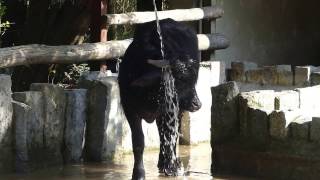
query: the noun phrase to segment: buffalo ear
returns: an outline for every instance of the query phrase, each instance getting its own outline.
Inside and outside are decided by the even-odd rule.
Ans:
[[[154,85],[159,83],[161,79],[161,72],[149,72],[151,73],[147,73],[143,75],[137,79],[132,82],[131,85],[131,86],[140,87],[146,87]]]

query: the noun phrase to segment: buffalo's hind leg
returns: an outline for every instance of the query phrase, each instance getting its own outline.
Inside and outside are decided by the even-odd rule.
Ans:
[[[178,130],[174,127],[178,125],[177,122],[168,123],[168,118],[167,116],[163,116],[158,119],[157,120],[157,125],[159,133],[160,141],[160,150],[158,164],[159,171],[160,173],[164,173],[169,176],[176,176],[178,175],[178,171],[180,167],[180,163],[177,157],[176,152],[176,148],[178,137],[178,132],[175,131]]]
[[[144,136],[142,128],[142,119],[135,116],[129,116],[128,119],[132,135],[132,143],[134,158],[134,166],[132,176],[132,180],[144,180],[145,178],[145,172],[143,162],[143,155],[145,143],[144,142]]]

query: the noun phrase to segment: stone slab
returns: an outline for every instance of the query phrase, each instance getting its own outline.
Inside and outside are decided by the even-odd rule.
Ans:
[[[11,93],[11,86],[12,84],[10,76],[6,75],[0,74],[0,173],[7,173],[12,171],[13,169],[13,161],[14,157],[12,143],[13,139],[12,128],[13,122],[12,117],[13,111]]]
[[[300,108],[305,112],[311,116],[318,117],[320,116],[320,108],[319,104],[320,100],[320,85],[315,85],[317,86],[313,86],[304,88],[299,88],[295,89],[299,94],[300,103],[299,108]]]
[[[267,110],[258,109],[250,108],[250,106],[247,110],[247,136],[250,140],[254,140],[253,141],[252,143],[256,143],[261,145],[262,146],[268,145],[266,143],[269,136],[268,127],[268,116],[271,112]]]
[[[211,139],[213,143],[220,143],[225,141],[239,134],[238,123],[238,114],[237,116],[238,108],[238,98],[239,90],[236,83],[232,81],[233,82],[228,82],[215,87],[211,88],[212,97],[211,120]]]
[[[312,117],[307,115],[301,114],[300,116],[296,117],[294,121],[291,122],[289,126],[290,130],[290,137],[295,140],[299,140],[308,141],[309,139],[309,133],[310,125],[312,121]]]
[[[82,77],[79,86],[82,88],[88,89],[88,116],[86,130],[85,155],[84,156],[86,161],[114,161],[121,160],[122,154],[132,150],[131,139],[131,132],[120,102],[119,88],[117,78],[113,76],[99,76],[99,73],[91,72],[91,73]],[[156,123],[148,124],[143,121],[143,129],[145,136],[145,142],[146,148],[151,148],[158,147],[160,143]]]
[[[245,72],[244,68],[245,70],[244,63],[242,62],[231,62],[231,68],[229,72],[230,72],[229,77],[231,81],[237,81],[241,82],[245,81],[246,77],[245,79]]]
[[[305,86],[309,85],[310,81],[311,67],[309,66],[296,66],[294,69],[294,84],[298,86]]]
[[[256,116],[263,116],[262,123],[262,127],[263,126],[265,119],[264,120],[264,115],[271,113],[274,109],[274,105],[275,93],[273,90],[261,90],[263,91],[258,91],[244,92],[240,93],[239,98],[239,112],[240,130],[240,134],[245,137],[250,135],[249,120],[250,120]],[[254,118],[252,121],[252,126],[253,128],[256,124]],[[261,133],[265,135],[265,132]],[[257,109],[259,111],[254,111]],[[252,114],[249,114],[249,110],[250,112]]]
[[[65,118],[64,141],[63,154],[65,163],[80,163],[82,160],[83,151],[85,139],[85,131],[87,116],[87,90],[83,89],[74,89],[65,91],[66,95],[66,113]]]
[[[311,85],[319,85],[320,83],[320,70],[319,72],[315,72],[311,73],[310,79],[311,83]]]
[[[26,92],[19,92],[13,94],[13,99],[17,102],[13,104],[14,110],[14,115],[13,115],[15,126],[15,148],[16,152],[15,167],[16,172],[23,173],[32,171],[41,168],[46,165],[42,158],[45,158],[44,149],[44,131],[43,133],[44,125],[44,98],[42,92],[31,91]]]
[[[45,157],[46,165],[50,166],[57,165],[63,165],[63,157],[61,152],[63,143],[63,134],[65,123],[65,106],[66,100],[64,90],[60,87],[56,85],[43,83],[35,83],[30,85],[30,91],[39,91],[43,93],[44,97],[44,112],[45,116],[44,125],[44,139]]]
[[[291,65],[277,65],[276,68],[277,73],[278,77],[278,81],[277,83],[278,85],[289,86],[293,86],[293,73],[291,69]]]
[[[299,94],[297,91],[289,90],[287,91],[276,92],[275,99],[275,110],[291,110],[298,109],[300,105]]]
[[[278,75],[277,71],[276,66],[264,66],[262,69],[262,80],[261,84],[266,85],[266,84],[271,85],[277,85],[278,83]]]
[[[272,138],[279,140],[286,140],[289,136],[289,124],[301,116],[302,112],[301,110],[290,111],[286,110],[284,111],[273,111],[269,116],[269,133]]]
[[[228,73],[228,76],[230,81],[245,82],[246,80],[246,71],[253,70],[258,68],[257,64],[252,62],[247,62],[243,61],[245,62],[231,62],[231,68]]]
[[[262,85],[263,83],[263,69],[255,69],[253,70],[249,70],[245,72],[246,80],[247,83],[253,83]]]
[[[313,117],[312,120],[310,130],[310,139],[311,141],[320,142],[320,117]]]

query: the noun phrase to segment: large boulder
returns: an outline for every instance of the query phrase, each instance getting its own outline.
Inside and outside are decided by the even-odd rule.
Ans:
[[[31,84],[30,89],[32,91],[39,91],[43,93],[44,97],[44,122],[44,151],[45,155],[44,160],[46,165],[62,165],[63,163],[62,151],[63,139],[63,134],[65,122],[64,120],[65,112],[65,106],[66,100],[64,90],[60,87],[56,85],[51,84],[39,83],[34,83],[36,84]]]
[[[12,106],[11,89],[11,80],[10,76],[6,75],[2,75],[0,73],[0,126],[0,173],[9,172],[13,170],[13,150],[12,143],[13,139],[12,132],[12,123],[13,125],[12,116],[13,110]]]
[[[124,152],[132,149],[131,140],[131,132],[122,108],[120,101],[119,89],[117,77],[113,76],[109,76],[96,72],[92,72],[84,76],[83,76],[79,84],[81,88],[88,89],[88,116],[86,128],[85,156],[85,160],[90,161],[115,161],[119,160]],[[159,140],[157,128],[155,123],[149,124],[143,122],[143,128],[145,136],[145,143],[147,148],[159,146]]]
[[[85,132],[87,116],[87,90],[83,89],[74,89],[72,90],[66,90],[66,110],[64,136],[64,145],[63,149],[64,161],[66,163],[77,163],[81,162],[82,158],[83,149],[85,140]]]
[[[212,111],[211,119],[211,123],[212,135],[211,139],[214,144],[221,143],[219,142],[224,142],[238,134],[239,134],[238,121],[238,98],[239,90],[235,82],[227,82],[227,83],[211,88],[212,96],[212,106],[211,113]]]
[[[13,94],[13,99],[16,101],[13,105],[14,113],[13,118],[14,116],[15,132],[15,150],[16,154],[15,167],[16,172],[29,172],[35,169],[41,168],[44,164],[43,158],[45,157],[43,153],[44,149],[44,130],[43,132],[45,118],[44,113],[44,98],[42,92],[30,91],[28,92],[21,92]]]

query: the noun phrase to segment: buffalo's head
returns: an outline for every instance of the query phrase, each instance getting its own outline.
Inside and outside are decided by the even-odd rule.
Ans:
[[[178,95],[180,107],[184,110],[186,110],[192,112],[199,110],[201,107],[201,103],[198,97],[196,92],[195,87],[197,81],[199,68],[199,60],[192,59],[187,57],[188,58],[182,58],[171,60],[147,60],[148,63],[155,66],[159,68],[171,68],[171,71],[173,76],[175,80],[175,87]]]

